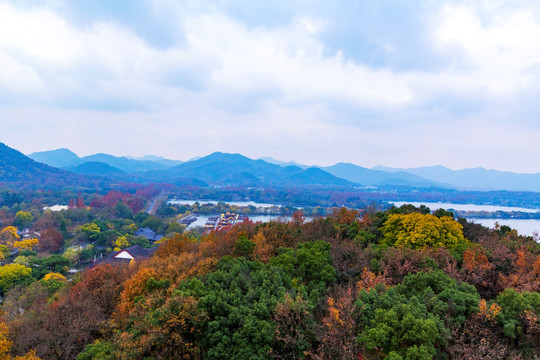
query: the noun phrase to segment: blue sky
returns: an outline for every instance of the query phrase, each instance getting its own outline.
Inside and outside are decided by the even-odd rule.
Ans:
[[[310,164],[327,165],[342,161],[369,167],[377,165],[412,167],[440,164],[456,169],[480,166],[520,172],[540,172],[540,4],[536,1],[301,1],[208,1],[137,0],[100,1],[84,0],[0,1],[0,141],[25,153],[67,147],[82,156],[98,152],[137,156],[152,154],[183,160],[217,151],[237,152],[253,158],[266,156]]]

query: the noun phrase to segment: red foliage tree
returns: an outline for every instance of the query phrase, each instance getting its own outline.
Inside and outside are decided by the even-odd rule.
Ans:
[[[48,252],[55,252],[61,249],[63,245],[63,237],[61,232],[54,228],[49,228],[42,231],[39,246],[40,250]]]

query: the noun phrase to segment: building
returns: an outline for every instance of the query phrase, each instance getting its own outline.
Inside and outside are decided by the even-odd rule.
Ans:
[[[143,236],[149,240],[150,242],[154,242],[160,240],[163,236],[164,235],[159,235],[151,229],[146,227],[147,228],[142,228],[135,231],[133,235],[136,236]]]
[[[139,245],[135,245],[130,247],[123,249],[119,251],[115,251],[111,253],[106,257],[97,261],[97,263],[112,263],[110,264],[119,263],[128,263],[132,261],[143,260],[151,258],[158,247],[147,248],[143,248]]]

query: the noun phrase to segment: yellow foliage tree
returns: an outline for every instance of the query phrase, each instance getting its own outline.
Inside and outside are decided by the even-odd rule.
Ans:
[[[13,226],[8,226],[6,227],[0,231],[0,242],[9,246],[11,246],[13,242],[18,240],[21,238],[20,237],[17,232],[17,228]]]
[[[29,239],[26,240],[16,241],[12,244],[14,248],[19,250],[20,251],[28,250],[32,250],[39,245],[39,241],[37,238]]]
[[[4,245],[0,245],[0,260],[4,260],[9,252],[9,251],[8,247]]]
[[[114,244],[115,246],[115,251],[118,251],[117,248],[119,249],[123,249],[129,247],[130,245],[129,241],[128,241],[126,236],[122,236],[118,237]]]
[[[66,280],[66,277],[63,275],[59,273],[56,273],[52,272],[54,273],[49,273],[44,276],[42,280],[45,281],[53,280],[64,281]]]
[[[429,214],[411,213],[406,215],[400,214],[393,214],[389,216],[382,228],[383,236],[382,244],[389,246],[394,246],[400,248],[406,247],[416,249],[424,249],[428,247],[442,247],[450,249],[464,248],[470,244],[463,236],[463,226],[448,216],[439,217]]]

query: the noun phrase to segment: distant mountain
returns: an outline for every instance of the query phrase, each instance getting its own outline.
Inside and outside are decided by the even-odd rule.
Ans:
[[[88,161],[76,166],[69,166],[64,169],[79,174],[91,175],[95,175],[108,177],[122,175],[126,174],[126,172],[117,168],[113,167],[108,164],[100,162]]]
[[[54,167],[68,169],[73,169],[78,166],[87,162],[97,162],[107,164],[112,167],[119,169],[128,173],[156,170],[161,170],[176,166],[182,163],[181,161],[171,160],[156,156],[148,155],[138,159],[125,157],[119,157],[102,153],[86,156],[81,158],[68,149],[63,148],[61,149],[33,153],[28,156],[34,160]]]
[[[95,162],[99,162],[104,163],[129,173],[144,171],[156,170],[160,170],[168,168],[167,166],[157,162],[145,160],[136,160],[130,159],[126,157],[117,157],[112,155],[101,153],[92,155],[86,156],[78,160],[78,163],[86,162],[90,161]]]
[[[152,155],[144,155],[146,156],[138,157],[139,158],[127,157],[130,159],[142,161],[150,161],[154,162],[159,163],[168,167],[173,167],[179,165],[183,163],[183,161],[177,160],[173,160],[158,156]]]
[[[363,185],[394,185],[420,187],[427,187],[431,186],[448,187],[446,185],[412,174],[401,171],[390,172],[378,170],[374,170],[348,163],[338,163],[331,166],[320,168],[335,176]]]
[[[457,170],[453,170],[440,166],[433,166],[414,168],[400,169],[384,168],[390,171],[403,171],[437,182],[449,184],[456,188],[464,190],[480,190],[484,191],[489,190],[528,191],[540,192],[540,173],[532,174],[521,174],[510,172],[494,170],[489,170],[481,167],[469,169]]]
[[[80,159],[78,156],[70,150],[65,148],[60,149],[40,152],[36,152],[28,155],[28,157],[34,160],[54,167],[61,168],[66,167]]]
[[[275,158],[269,157],[263,157],[259,159],[269,163],[281,166],[295,166],[305,169],[309,168],[310,166],[297,163],[296,161],[290,161],[286,162],[274,159]]]
[[[303,169],[297,166],[284,167],[269,163],[263,160],[253,160],[239,154],[229,154],[217,152],[196,160],[189,161],[168,170],[152,172],[146,174],[155,180],[168,180],[178,178],[186,178],[197,179],[211,185],[246,186],[299,186],[314,185],[337,186],[353,186],[354,184],[348,181],[334,176],[320,169],[313,168]]]
[[[53,167],[36,161],[26,156],[20,152],[5,145],[6,144],[0,143],[0,186],[10,186],[34,188],[55,188],[63,186],[92,188],[96,188],[107,185],[108,181],[102,178],[94,177],[89,177],[84,175],[76,174]]]

